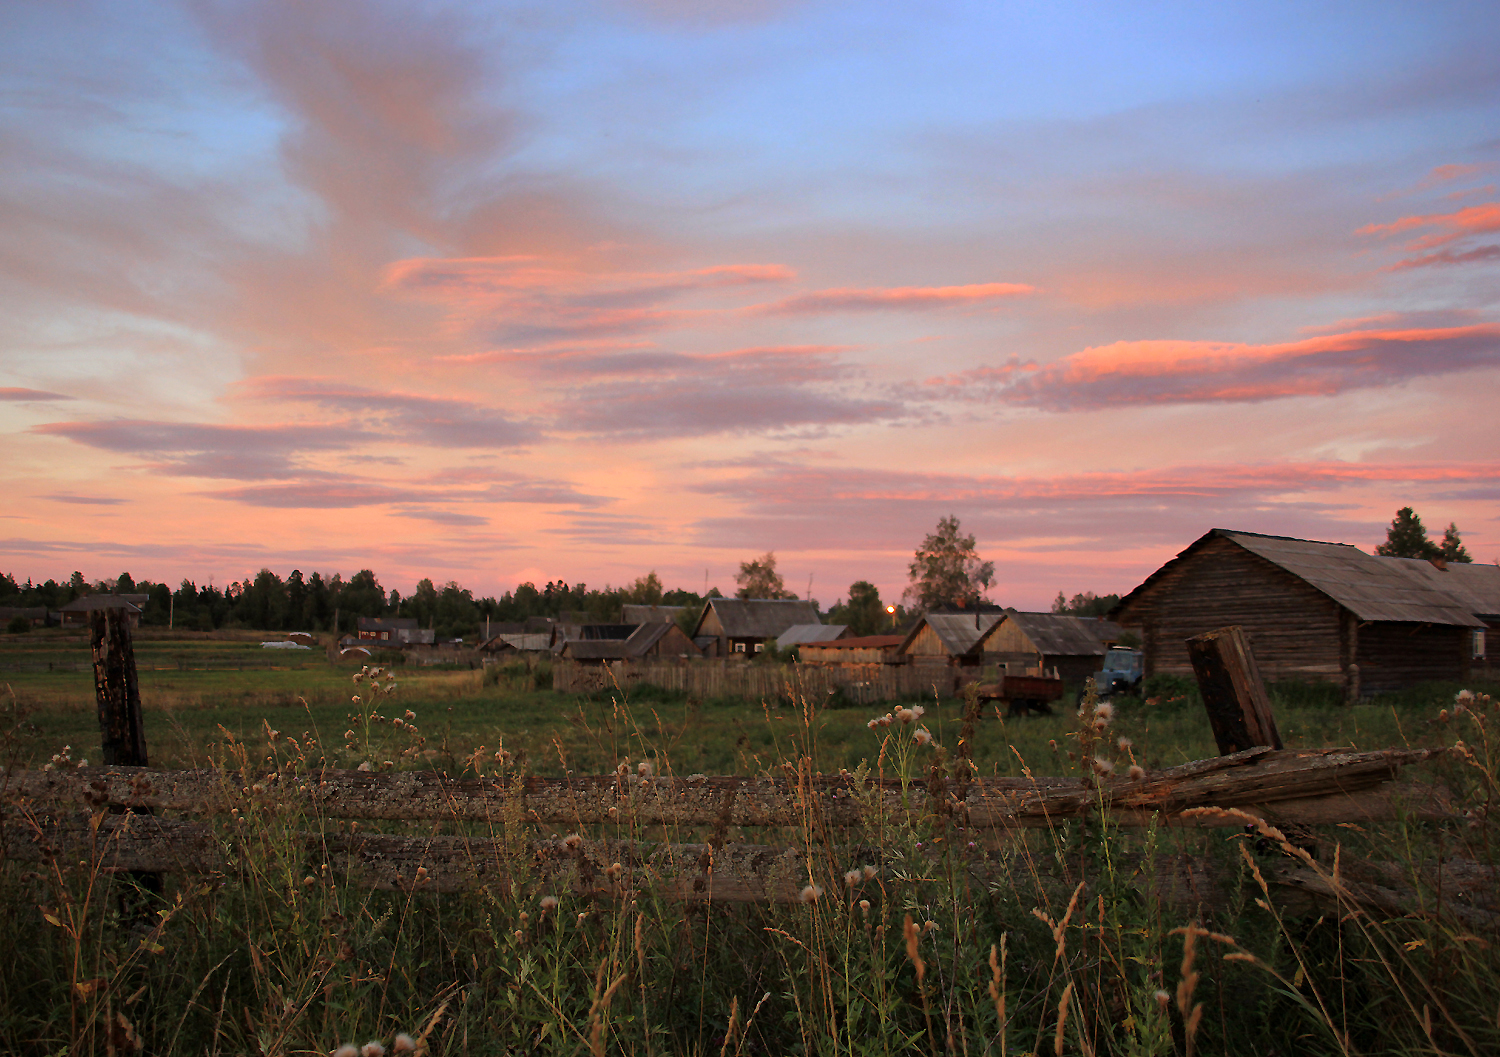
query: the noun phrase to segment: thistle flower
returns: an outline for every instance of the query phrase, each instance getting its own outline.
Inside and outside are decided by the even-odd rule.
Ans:
[[[563,843],[568,849],[576,849],[584,842],[581,834],[573,833],[564,838]]]
[[[403,1033],[399,1033],[394,1037],[392,1049],[394,1054],[415,1053],[417,1045],[410,1035]]]
[[[862,873],[865,880],[871,880],[880,872],[876,866],[867,864],[862,869]]]
[[[545,913],[556,909],[559,905],[559,901],[557,897],[549,895],[541,898],[539,902],[541,910]]]
[[[1171,996],[1166,990],[1156,990],[1153,996],[1159,1008],[1162,1012],[1166,1012],[1170,1006],[1171,1000]]]
[[[1117,740],[1117,747],[1122,751],[1127,751],[1134,745],[1131,739],[1122,735]]]
[[[1144,778],[1146,774],[1145,768],[1137,764],[1132,764],[1127,772],[1129,778],[1133,780]]]
[[[823,889],[815,885],[809,884],[802,889],[799,896],[800,901],[805,904],[810,904],[815,902],[823,895]]]
[[[361,671],[362,672],[356,673],[352,676],[352,681],[357,684],[363,681],[365,672]]]
[[[637,767],[638,773],[643,778],[652,776],[654,769],[652,763],[643,760]]]
[[[1103,733],[1108,727],[1109,721],[1101,717],[1097,717],[1093,720],[1092,729],[1097,733]]]
[[[858,904],[863,915],[867,916],[871,906],[869,899],[861,899]]]
[[[925,707],[921,705],[914,705],[909,710],[914,720],[919,719],[925,714]]]
[[[863,872],[856,868],[845,871],[844,878],[846,885],[852,887],[860,882],[863,878]]]
[[[359,771],[368,772],[372,770],[372,767],[368,760],[360,763],[356,769]]]
[[[878,718],[869,720],[867,724],[867,728],[873,730],[877,729],[880,725],[880,721]]]
[[[894,715],[895,720],[903,724],[909,724],[914,718],[913,710],[903,707],[901,707],[895,710]]]
[[[919,746],[925,746],[933,742],[933,735],[924,727],[915,730],[913,734],[913,738]]]
[[[351,698],[351,702],[356,704],[361,702],[360,696],[354,694]]]
[[[1102,756],[1095,756],[1091,761],[1092,766],[1098,774],[1107,776],[1112,773],[1114,769],[1114,765],[1112,761]]]
[[[606,875],[612,880],[617,880],[623,873],[623,868],[621,863],[615,862],[606,869]]]
[[[386,1050],[385,1046],[378,1041],[371,1040],[365,1044],[360,1051],[361,1057],[384,1057]]]
[[[352,1044],[346,1044],[341,1045],[331,1052],[330,1057],[359,1057],[359,1051],[357,1047]]]
[[[1100,702],[1095,705],[1094,712],[1095,717],[1104,719],[1106,721],[1112,720],[1114,715],[1114,707],[1112,703],[1106,702]]]
[[[409,721],[413,721],[417,718],[415,712],[409,709],[405,713],[405,718]],[[399,1039],[404,1036],[398,1036]]]
[[[1463,689],[1456,694],[1455,699],[1457,704],[1466,706],[1471,705],[1474,700],[1475,696],[1471,690]]]

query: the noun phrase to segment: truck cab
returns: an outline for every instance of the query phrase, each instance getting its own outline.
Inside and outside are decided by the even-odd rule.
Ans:
[[[1096,678],[1098,693],[1103,697],[1119,693],[1139,693],[1143,670],[1143,656],[1140,650],[1119,646],[1111,648],[1106,652],[1102,669]]]

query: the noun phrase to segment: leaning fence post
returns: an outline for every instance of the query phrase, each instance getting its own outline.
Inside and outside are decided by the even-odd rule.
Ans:
[[[136,666],[128,616],[122,609],[102,608],[92,611],[91,640],[97,706],[102,738],[102,763],[107,766],[147,766],[148,762]]]
[[[1189,655],[1220,754],[1225,755],[1258,746],[1283,747],[1264,685],[1242,628],[1235,624],[1186,639]]]

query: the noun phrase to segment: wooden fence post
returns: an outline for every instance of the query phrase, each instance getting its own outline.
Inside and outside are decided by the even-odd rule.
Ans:
[[[102,763],[107,766],[147,766],[148,762],[136,666],[128,615],[122,610],[111,608],[93,610],[91,622],[91,642],[98,714],[102,740]]]
[[[1189,655],[1220,754],[1226,755],[1259,746],[1283,747],[1265,688],[1242,628],[1236,625],[1197,635],[1186,640]]]

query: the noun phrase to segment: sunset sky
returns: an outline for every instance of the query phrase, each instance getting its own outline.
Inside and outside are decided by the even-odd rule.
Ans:
[[[527,579],[619,584],[655,568],[669,587],[731,589],[739,561],[773,549],[790,588],[830,604],[860,577],[899,595],[913,549],[944,514],[956,514],[997,568],[995,602],[1044,609],[1058,591],[1123,592],[1212,526],[1375,546],[1397,507],[1412,504],[1435,533],[1454,520],[1477,561],[1500,560],[1500,16],[1495,3],[938,3],[638,0],[535,3],[8,1],[0,11],[0,569],[15,575],[229,582],[259,570],[375,571],[403,594],[423,575],[496,595]]]

